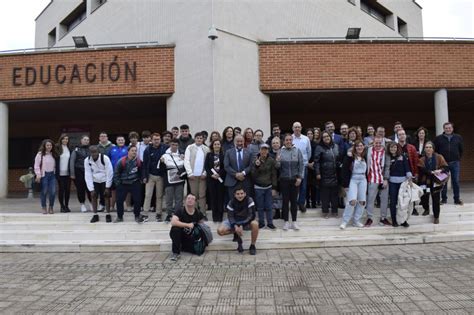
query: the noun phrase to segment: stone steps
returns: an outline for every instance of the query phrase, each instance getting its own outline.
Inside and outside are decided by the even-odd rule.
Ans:
[[[0,213],[0,224],[4,223],[25,222],[29,223],[33,222],[36,223],[45,222],[50,223],[54,222],[61,223],[67,222],[82,223],[88,223],[94,213],[88,212],[86,213],[57,213],[53,215],[45,215],[38,213]],[[448,211],[442,211],[440,215],[440,220],[474,220],[474,206],[473,209],[451,209]],[[333,225],[330,220],[337,220],[339,221],[343,211],[339,211],[339,218],[330,217],[329,219],[325,219],[322,217],[321,210],[311,210],[305,213],[298,212],[298,221],[301,221],[305,219],[314,219],[317,225]],[[433,213],[428,216],[411,216],[410,221],[416,222],[419,220],[428,222],[432,222]],[[124,215],[124,222],[134,222],[133,217],[133,213],[127,212]],[[150,220],[154,220],[156,213],[144,213],[144,214],[149,216]],[[100,219],[105,222],[105,213],[99,213]],[[374,217],[375,221],[379,219],[378,212],[377,210]],[[212,213],[208,211],[207,215],[210,220],[212,217]],[[116,218],[116,213],[112,213],[112,217]]]
[[[48,215],[33,213],[0,213],[0,252],[94,252],[115,251],[122,252],[145,251],[170,251],[171,247],[169,236],[170,224],[150,222],[141,225],[134,222],[132,213],[125,213],[125,222],[117,224],[104,222],[104,214],[100,214],[101,222],[93,224],[89,223],[92,213],[75,213]],[[322,218],[319,210],[311,210],[304,214],[298,214],[298,221],[301,231],[282,231],[283,220],[274,220],[278,230],[260,229],[258,244],[259,249],[299,248],[379,245],[428,243],[474,240],[474,206],[442,209],[440,220],[441,224],[433,225],[433,216],[412,216],[409,221],[410,228],[380,226],[376,224],[380,218],[374,217],[375,224],[369,228],[357,228],[349,226],[344,230],[338,229],[342,218]],[[215,233],[218,223],[208,222],[214,234],[214,241],[207,250],[234,250],[237,245],[231,241],[231,236],[220,237]],[[245,232],[245,245],[248,247],[250,232]]]
[[[24,227],[20,226],[16,229],[0,230],[0,240],[65,240],[93,240],[97,239],[112,240],[141,240],[164,239],[168,238],[170,226],[163,224],[144,224],[140,225],[136,224],[125,226],[122,224],[85,224],[77,225],[69,229],[62,227],[47,229],[35,229],[35,223]],[[276,222],[277,226],[277,230],[273,231],[268,229],[260,229],[259,238],[264,239],[295,237],[315,237],[329,235],[339,235],[350,236],[382,234],[388,235],[437,232],[460,231],[467,231],[474,230],[474,221],[469,221],[441,224],[437,225],[431,224],[414,224],[413,222],[409,228],[398,228],[378,226],[373,226],[369,228],[358,228],[349,226],[344,230],[340,230],[337,224],[333,226],[310,226],[311,222],[304,222],[307,224],[301,224],[301,231],[295,231],[291,230],[287,231],[282,230],[282,222]],[[214,233],[217,228],[217,224],[209,224]],[[107,227],[107,229],[96,229],[101,225]]]
[[[257,244],[257,249],[281,249],[304,248],[336,247],[357,246],[390,245],[415,244],[443,242],[464,241],[470,241],[474,240],[474,231],[451,231],[453,232],[433,233],[419,233],[388,235],[381,235],[339,236],[309,237],[303,236],[299,238],[274,238],[267,240],[260,240]],[[171,251],[171,244],[170,240],[124,240],[120,241],[102,240],[78,241],[17,241],[12,240],[8,241],[0,241],[0,252],[140,252]],[[235,250],[236,244],[232,242],[230,237],[218,238],[207,248],[208,251],[231,250]],[[244,241],[245,248],[250,244],[247,236]]]

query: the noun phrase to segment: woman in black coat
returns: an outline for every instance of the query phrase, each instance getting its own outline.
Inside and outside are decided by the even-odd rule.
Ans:
[[[340,156],[339,147],[333,143],[331,135],[326,131],[322,133],[322,140],[319,146],[316,147],[314,158],[314,166],[316,174],[316,178],[320,181],[321,193],[322,211],[326,219],[329,218],[329,205],[331,205],[331,212],[333,216],[337,216],[338,210],[339,177],[338,177],[340,166]]]
[[[211,141],[210,147],[211,151],[206,155],[205,164],[204,166],[207,174],[207,188],[209,192],[209,207],[212,211],[213,222],[223,222],[224,206],[225,208],[224,201],[225,189],[223,181],[225,179],[224,160],[224,154],[222,150],[222,143],[218,140]]]

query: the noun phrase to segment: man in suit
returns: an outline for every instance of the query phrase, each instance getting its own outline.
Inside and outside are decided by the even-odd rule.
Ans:
[[[344,141],[342,140],[344,140],[342,136],[335,133],[335,126],[334,122],[330,121],[329,121],[325,123],[325,130],[332,136],[334,144],[339,145],[337,146],[341,147]]]
[[[227,188],[229,199],[230,201],[233,197],[233,193],[235,188],[238,184],[242,185],[246,193],[249,194],[251,189],[250,174],[251,164],[250,155],[247,149],[244,148],[244,139],[242,135],[237,135],[234,139],[234,143],[235,147],[226,151],[224,159],[224,166],[226,173],[226,177],[223,185]]]

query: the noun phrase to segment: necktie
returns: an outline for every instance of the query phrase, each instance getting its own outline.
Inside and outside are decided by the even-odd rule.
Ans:
[[[243,164],[242,159],[242,149],[238,149],[238,152],[237,157],[238,155],[237,161],[238,167],[238,171],[241,172],[242,164]]]

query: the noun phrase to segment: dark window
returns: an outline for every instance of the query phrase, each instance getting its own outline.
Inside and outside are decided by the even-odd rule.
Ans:
[[[377,2],[373,0],[361,0],[361,10],[362,10],[373,17],[385,24],[387,23],[387,19],[392,13],[387,9],[383,6]]]
[[[22,168],[26,169],[34,166],[34,159],[38,151],[40,145],[42,141],[45,137],[39,138],[9,138],[8,163],[9,169],[17,169]]]
[[[69,32],[82,22],[86,17],[87,16],[86,1],[83,1],[80,5],[75,8],[69,15],[60,22],[60,25],[63,31],[62,37],[63,36]]]
[[[54,28],[48,35],[48,47],[51,47],[55,45],[56,43],[56,28]]]
[[[408,30],[407,23],[401,19],[399,18],[397,18],[398,29],[398,33],[402,36],[404,37],[408,37]]]
[[[108,1],[106,0],[92,0],[91,3],[91,13],[98,9],[100,7],[105,3]]]

